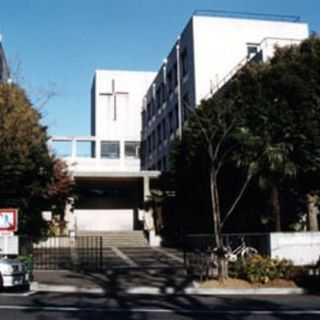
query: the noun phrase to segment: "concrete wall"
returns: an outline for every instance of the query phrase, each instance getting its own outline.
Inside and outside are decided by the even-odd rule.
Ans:
[[[76,228],[77,232],[94,231],[130,231],[134,230],[134,211],[129,209],[116,209],[111,210],[107,209],[95,210],[81,210],[77,209],[74,211],[76,222]]]
[[[281,39],[298,39],[303,40],[309,36],[308,25],[304,23],[256,20],[233,18],[217,17],[195,16],[193,20],[194,56],[195,70],[196,103],[199,104],[202,99],[207,96],[210,91],[212,85],[216,85],[224,77],[242,60],[247,57],[247,44],[260,44],[264,39],[271,38],[278,38],[273,44],[283,45],[287,45],[289,41],[284,41]],[[272,56],[269,48],[268,56]]]
[[[143,98],[152,80],[154,79],[155,73],[151,72],[117,71],[107,70],[97,70],[95,74],[94,83],[92,87],[94,91],[92,95],[92,115],[94,119],[91,124],[92,128],[92,134],[102,141],[120,141],[120,157],[118,163],[111,164],[111,166],[115,164],[118,166],[118,170],[136,171],[140,169],[140,161],[139,157],[130,162],[130,167],[125,160],[125,141],[141,141],[141,115]],[[115,119],[114,104],[115,98],[110,94],[117,91],[116,100],[116,117]],[[114,170],[112,167],[110,170]]]
[[[275,257],[289,259],[293,261],[295,265],[308,265],[316,263],[320,256],[320,232],[298,232],[294,233],[270,233],[271,258],[277,258]]]

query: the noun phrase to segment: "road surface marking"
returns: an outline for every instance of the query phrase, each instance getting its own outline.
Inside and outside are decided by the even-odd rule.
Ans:
[[[2,292],[0,293],[0,297],[4,297],[8,296],[13,297],[17,297],[30,296],[36,293],[32,291],[27,291],[29,292],[20,293],[6,292]]]
[[[111,247],[111,250],[118,256],[122,259],[129,265],[132,267],[138,267],[138,265],[130,258],[122,252],[119,248],[115,247]]]
[[[167,252],[165,249],[159,248],[151,248],[154,250],[162,254],[168,256],[166,257],[170,257],[173,260],[178,261],[180,263],[184,263],[183,259],[172,253]]]
[[[0,310],[9,310],[32,311],[39,311],[80,312],[95,312],[118,313],[136,312],[137,313],[160,313],[173,314],[177,313],[186,314],[217,314],[240,315],[320,315],[320,310],[252,310],[246,310],[242,309],[238,310],[222,310],[216,309],[212,310],[194,309],[171,308],[173,309],[161,308],[118,308],[84,307],[76,307],[42,306],[34,306],[12,305],[0,305]]]

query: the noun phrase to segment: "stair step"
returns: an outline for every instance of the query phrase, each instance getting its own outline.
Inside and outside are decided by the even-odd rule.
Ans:
[[[144,247],[148,246],[148,243],[143,232],[144,231],[109,231],[111,232],[105,231],[101,232],[97,231],[84,231],[79,233],[78,232],[78,236],[91,237],[102,237],[102,246],[105,247]]]

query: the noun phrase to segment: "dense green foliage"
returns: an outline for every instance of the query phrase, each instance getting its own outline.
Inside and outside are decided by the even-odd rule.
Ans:
[[[240,232],[282,230],[287,230],[296,224],[302,214],[308,211],[307,197],[319,193],[320,153],[320,39],[313,36],[299,45],[276,49],[275,55],[270,61],[263,63],[250,63],[244,68],[223,88],[211,98],[203,102],[190,117],[182,139],[174,149],[172,166],[176,180],[178,205],[184,232],[222,232],[231,231]],[[218,229],[213,229],[214,224],[219,224]]]
[[[275,279],[282,279],[291,280],[294,276],[296,271],[291,261],[284,259],[275,259],[268,257],[264,257],[257,255],[246,260],[245,262],[240,259],[234,263],[233,270],[233,276],[237,278],[241,278],[249,281],[253,283],[267,283]]]
[[[39,236],[47,232],[47,224],[42,218],[41,211],[50,208],[56,202],[58,197],[57,192],[52,192],[53,186],[57,184],[58,179],[55,178],[55,164],[56,160],[50,154],[47,145],[48,136],[46,128],[41,123],[41,114],[34,108],[23,90],[17,86],[12,84],[0,84],[0,207],[4,208],[11,207],[19,209],[19,233]]]

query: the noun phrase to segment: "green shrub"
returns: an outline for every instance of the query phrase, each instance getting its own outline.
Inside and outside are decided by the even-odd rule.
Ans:
[[[295,273],[295,269],[291,261],[284,259],[273,259],[269,257],[265,257],[258,255],[249,258],[245,261],[241,261],[241,259],[234,264],[232,270],[233,276],[247,280],[253,283],[267,283],[271,280],[278,278],[287,279],[292,279]]]

